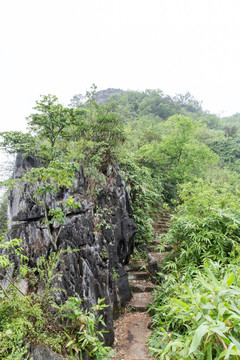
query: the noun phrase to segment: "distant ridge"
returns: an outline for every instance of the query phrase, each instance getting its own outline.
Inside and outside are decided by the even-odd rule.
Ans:
[[[117,93],[124,93],[123,89],[109,88],[108,89],[102,90],[96,92],[95,101],[99,104],[101,104],[105,102],[113,95]],[[86,102],[87,100],[87,98],[81,94],[75,94],[70,101],[70,104],[67,106],[74,107],[78,107],[79,104],[82,104]]]
[[[97,91],[95,99],[97,103],[101,104],[107,101],[113,94],[118,93],[124,93],[124,91],[122,89],[108,88],[109,89]]]

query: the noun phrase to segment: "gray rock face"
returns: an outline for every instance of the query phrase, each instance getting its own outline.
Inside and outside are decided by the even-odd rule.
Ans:
[[[35,348],[31,353],[29,357],[30,359],[35,360],[67,360],[52,351],[48,348],[42,345],[39,345],[35,347]]]
[[[88,194],[88,184],[82,168],[76,174],[74,185],[71,189],[63,189],[53,198],[49,197],[47,205],[49,209],[54,208],[62,201],[71,196],[81,203],[81,208],[75,209],[67,214],[67,219],[62,228],[59,236],[57,235],[59,231],[59,226],[52,226],[51,231],[53,238],[57,239],[57,250],[70,248],[79,250],[62,255],[63,262],[59,264],[59,270],[62,276],[58,278],[57,286],[65,290],[56,294],[56,302],[66,301],[67,297],[76,295],[83,299],[83,307],[88,308],[97,303],[97,298],[104,298],[107,306],[105,313],[105,320],[108,332],[105,339],[107,345],[111,345],[114,339],[113,328],[113,317],[117,310],[130,299],[131,293],[126,272],[124,266],[128,261],[134,246],[134,235],[137,229],[131,218],[130,206],[124,183],[117,169],[109,168],[106,185],[102,186],[95,198]],[[32,185],[25,184],[22,188],[14,188],[9,197],[9,212],[12,224],[6,238],[22,238],[22,246],[29,259],[31,266],[35,266],[41,256],[48,258],[53,250],[47,227],[43,223],[43,210],[32,201],[29,195],[33,190]],[[33,166],[38,165],[34,159],[23,159],[18,155],[14,175],[15,179],[20,177]]]

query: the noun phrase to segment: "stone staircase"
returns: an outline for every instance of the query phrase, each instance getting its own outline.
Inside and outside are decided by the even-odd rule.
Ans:
[[[165,211],[163,214],[159,214],[157,220],[153,225],[155,232],[155,239],[148,247],[147,251],[147,255],[148,261],[131,261],[127,267],[128,275],[129,282],[132,289],[132,298],[128,304],[128,307],[136,311],[141,312],[146,311],[147,305],[153,301],[153,295],[152,293],[155,287],[153,281],[153,277],[160,269],[160,267],[165,257],[169,251],[167,248],[165,252],[160,253],[157,247],[161,244],[161,240],[160,236],[167,233],[169,227],[170,217],[170,213]]]
[[[156,236],[154,241],[148,248],[148,261],[132,261],[125,267],[128,272],[129,283],[132,289],[132,298],[128,304],[124,315],[115,321],[115,344],[113,348],[116,353],[111,359],[118,360],[154,360],[149,354],[147,344],[147,340],[151,333],[150,327],[151,319],[149,315],[146,311],[147,307],[154,299],[153,292],[155,285],[153,279],[154,274],[159,271],[162,262],[167,252],[160,254],[157,248],[161,242],[159,235],[165,234],[168,230],[170,218],[170,214],[165,212],[164,214],[159,215],[157,221],[153,224]]]

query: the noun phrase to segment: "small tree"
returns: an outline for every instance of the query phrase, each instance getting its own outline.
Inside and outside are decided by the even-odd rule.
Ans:
[[[225,137],[230,137],[232,138],[236,137],[236,136],[238,129],[236,125],[231,125],[233,126],[225,126],[224,129],[224,133]]]
[[[123,125],[119,115],[116,110],[116,102],[110,102],[102,104],[98,104],[95,100],[96,94],[96,86],[93,85],[90,92],[87,92],[88,101],[85,105],[86,115],[84,134],[85,142],[83,150],[88,164],[90,162],[94,165],[101,171],[105,171],[107,167],[115,158],[115,151],[117,147],[125,141],[125,135]]]
[[[37,112],[30,115],[27,119],[29,133],[24,133],[16,131],[0,133],[3,139],[0,145],[4,147],[8,152],[13,153],[20,152],[23,156],[34,155],[47,162],[66,153],[69,141],[73,138],[73,130],[77,130],[79,136],[80,129],[84,124],[80,116],[84,113],[84,109],[65,108],[63,105],[58,103],[58,98],[54,95],[42,95],[40,100],[36,101],[36,105],[33,109],[37,111]]]
[[[174,101],[182,107],[186,109],[188,112],[192,112],[192,113],[196,112],[200,112],[202,111],[201,102],[200,102],[193,97],[189,92],[184,93],[186,94],[177,94],[173,99]]]
[[[73,126],[81,126],[80,114],[84,112],[82,110],[71,108],[64,108],[63,105],[59,104],[56,96],[52,95],[42,96],[40,101],[36,101],[36,105],[33,109],[38,111],[38,113],[31,114],[27,119],[28,121],[28,127],[31,132],[35,135],[39,136],[40,138],[45,139],[50,143],[51,151],[51,157],[53,160],[55,152],[54,148],[58,140],[63,140],[67,145],[67,142],[70,138],[69,128]]]
[[[177,184],[187,181],[194,181],[208,166],[217,162],[218,158],[208,147],[197,139],[197,134],[202,127],[202,124],[182,115],[174,115],[169,118],[162,127],[162,135],[161,142],[153,141],[142,146],[139,151],[143,164],[160,172],[165,183],[166,197],[176,197]]]

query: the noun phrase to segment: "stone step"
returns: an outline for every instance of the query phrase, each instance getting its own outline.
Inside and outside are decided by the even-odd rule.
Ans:
[[[158,248],[161,244],[160,240],[159,242],[154,241],[156,242],[154,242],[150,244],[149,243],[148,250],[151,248]]]
[[[168,218],[172,216],[172,213],[171,212],[167,212],[165,213],[159,213],[157,217],[158,218],[167,217]]]
[[[169,225],[170,221],[170,219],[158,219],[154,222],[152,223],[154,224],[158,224]]]
[[[148,248],[148,252],[152,253],[159,252],[159,249],[158,251],[157,246],[149,246]]]
[[[149,243],[148,248],[147,247],[148,252],[159,252],[158,248],[162,245],[162,241],[163,242],[161,238],[159,239],[155,239],[153,242]],[[165,245],[164,247],[165,251],[171,251],[173,247],[169,245]]]
[[[164,228],[162,225],[155,225],[157,224],[153,225],[153,230],[154,228],[155,232],[159,231],[157,232],[164,231],[169,231],[169,227],[165,226]]]
[[[122,357],[121,360],[153,360],[152,356],[151,358],[149,357],[145,357],[148,355],[144,355],[144,357],[134,357],[130,356],[132,357],[126,356],[128,357]],[[112,357],[110,358],[114,359],[116,358]],[[138,343],[138,349],[139,347],[140,343],[139,345]]]
[[[161,235],[162,233],[166,234],[169,230],[170,229],[164,228],[165,229],[161,228],[154,228],[155,236]]]
[[[147,251],[148,249],[148,254],[149,252],[152,253],[158,253],[159,251],[159,246],[163,243],[160,241],[156,241],[152,243],[148,246]],[[173,247],[171,246],[165,246],[164,249],[165,252],[169,252],[171,251]]]
[[[172,216],[172,212],[168,210],[165,211],[158,214],[158,217],[167,216]]]
[[[170,219],[168,220],[164,221],[166,220],[158,220],[153,223],[158,224],[162,225],[160,224],[170,226],[171,220]]]
[[[172,219],[155,219],[157,220],[152,223],[155,224],[161,224],[166,225],[164,224],[169,225],[171,221],[171,220]]]
[[[166,257],[169,253],[170,252],[166,251],[164,252],[160,252],[162,253],[156,252],[152,252],[148,254],[148,257],[152,259],[156,260],[157,263],[161,265]]]
[[[164,235],[165,236],[168,232],[168,230],[155,230],[155,235],[157,239],[159,236],[163,236]]]
[[[155,236],[156,237],[163,234],[166,235],[166,233],[170,230],[168,229],[164,228],[166,229],[158,228],[154,228]]]
[[[145,267],[147,266],[147,262],[143,261],[132,261],[127,265],[125,266],[125,270],[128,272],[134,271],[138,271],[141,270],[145,265]]]
[[[139,293],[152,292],[155,288],[155,287],[151,281],[145,280],[131,280],[130,283],[131,288],[133,293]]]
[[[153,294],[149,292],[144,292],[146,293],[134,293],[132,298],[128,304],[126,305],[136,311],[142,312],[146,311],[147,306],[152,302],[153,302],[154,298]]]
[[[152,225],[155,231],[156,230],[160,230],[158,229],[165,230],[169,230],[170,226],[171,225],[156,224],[157,223],[153,224]]]
[[[145,280],[149,279],[149,275],[148,272],[144,271],[136,271],[132,272],[128,272],[128,279],[129,281],[134,280]]]
[[[149,242],[149,246],[159,246],[162,242],[162,238],[156,238],[155,240],[150,243]]]

